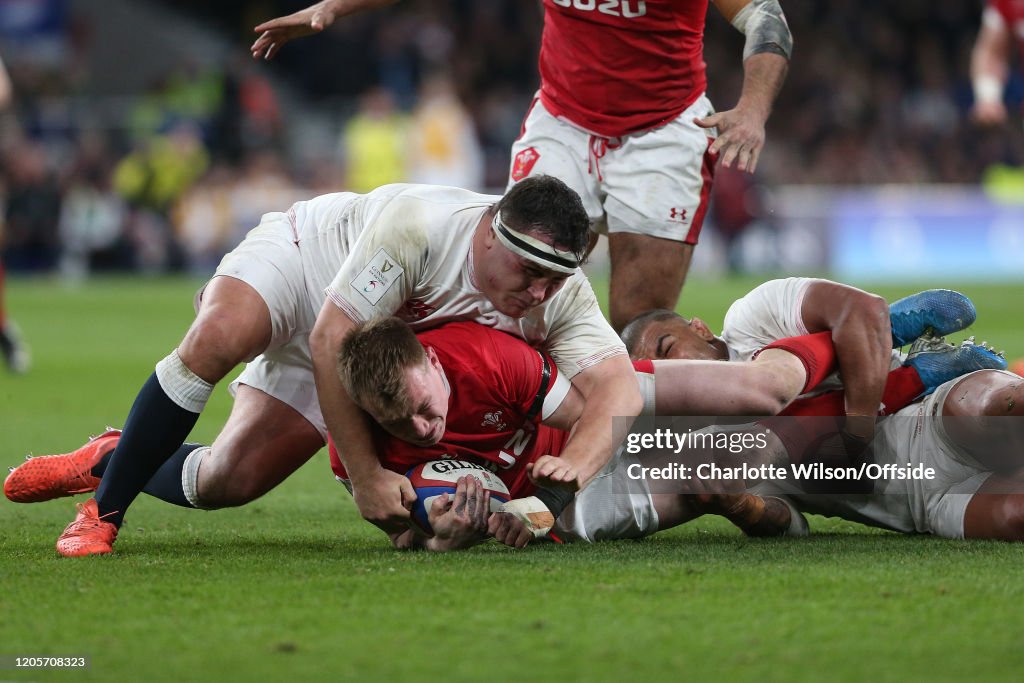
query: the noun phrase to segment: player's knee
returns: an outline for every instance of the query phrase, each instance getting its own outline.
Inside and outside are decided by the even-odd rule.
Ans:
[[[981,415],[988,417],[998,417],[1014,415],[1024,415],[1024,380],[1012,377],[1005,373],[993,370],[988,370],[978,374],[984,374],[990,389],[981,396]]]
[[[179,347],[179,354],[186,365],[196,374],[211,382],[217,382],[241,362],[250,360],[264,350],[269,343],[271,334],[269,329],[257,329],[252,320],[244,320],[235,313],[219,310],[213,310],[203,314],[194,322]]]

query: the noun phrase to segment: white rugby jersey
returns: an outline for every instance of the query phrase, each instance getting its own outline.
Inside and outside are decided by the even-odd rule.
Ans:
[[[940,473],[935,482],[891,479],[875,494],[838,494],[822,495],[790,493],[802,511],[843,518],[906,533],[928,532],[962,537],[962,512],[970,495],[980,483],[978,471],[958,461],[955,451],[941,435],[936,418],[921,418],[927,414],[935,415],[946,394],[940,388],[939,395],[907,406],[877,425],[873,442],[873,452],[876,463],[907,467],[923,462]],[[802,317],[802,306],[808,287],[819,280],[812,278],[784,278],[764,283],[733,304],[726,315],[722,337],[730,349],[730,360],[749,360],[756,351],[774,340],[808,333]],[[812,392],[841,388],[838,376],[833,375]],[[894,350],[892,364],[894,368],[902,364],[902,355]]]
[[[345,193],[328,194],[294,205],[290,212],[295,221],[297,241],[302,256],[310,305],[318,312],[325,295],[355,321],[360,322],[395,315],[407,321],[417,331],[455,320],[471,320],[515,335],[546,350],[568,378],[606,358],[626,353],[621,341],[603,317],[587,277],[579,269],[554,296],[519,320],[499,313],[477,286],[473,270],[472,245],[474,230],[486,210],[501,198],[456,188],[421,185],[397,184],[384,186],[364,195]]]
[[[818,280],[811,278],[788,278],[773,280],[763,283],[732,304],[726,314],[723,325],[722,338],[729,350],[729,361],[749,361],[754,354],[765,346],[780,339],[808,334],[802,315],[803,300],[809,285]]]
[[[809,334],[802,315],[804,298],[810,285],[824,280],[813,278],[794,277],[773,280],[763,283],[732,304],[725,317],[721,336],[728,348],[730,361],[749,361],[757,351],[769,344],[784,338]],[[842,388],[838,373],[834,373],[814,390],[812,394]],[[902,364],[903,356],[894,349],[890,369],[894,369]]]

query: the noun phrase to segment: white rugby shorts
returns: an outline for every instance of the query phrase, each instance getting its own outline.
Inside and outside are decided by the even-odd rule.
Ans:
[[[948,394],[964,378],[959,378],[942,385],[918,405],[915,420],[903,416],[911,412],[906,408],[898,412],[890,430],[899,433],[889,440],[891,445],[905,445],[906,450],[892,458],[895,462],[916,464],[920,463],[935,470],[936,477],[920,486],[908,485],[909,504],[921,531],[949,538],[964,538],[964,517],[967,505],[976,492],[992,473],[955,445],[947,434],[942,420],[943,406]],[[884,431],[886,426],[884,421],[881,427]]]
[[[620,448],[605,467],[559,516],[553,530],[555,534],[564,540],[590,542],[643,537],[655,533],[660,525],[649,487],[644,479],[632,479],[627,475],[630,464],[639,463],[638,456],[627,454],[624,448]]]
[[[797,493],[792,496],[802,510],[841,517],[905,533],[928,533],[947,538],[964,538],[964,513],[972,497],[992,474],[951,441],[941,419],[944,400],[960,378],[942,385],[932,394],[920,402],[907,406],[878,424],[873,442],[874,461],[880,465],[893,464],[903,467],[922,465],[935,471],[932,479],[891,479],[876,481],[874,493],[850,495],[809,495]]]
[[[662,126],[616,138],[598,136],[548,112],[537,96],[524,120],[522,135],[513,145],[509,186],[531,175],[545,174],[557,177],[579,194],[596,233],[634,233],[696,244],[708,206],[716,156],[707,151],[714,139],[708,131],[695,125],[692,119],[705,117],[715,112],[708,98],[703,95],[679,116]]]
[[[327,428],[318,404],[308,339],[318,313],[310,304],[304,279],[302,259],[296,242],[294,226],[287,213],[274,212],[263,215],[260,225],[250,231],[242,242],[223,258],[214,275],[231,277],[249,284],[265,301],[270,311],[273,337],[266,351],[248,362],[240,376],[230,385],[229,389],[234,396],[239,385],[244,384],[256,388],[292,407],[316,428],[327,441]],[[196,298],[196,309],[203,293],[201,289]]]

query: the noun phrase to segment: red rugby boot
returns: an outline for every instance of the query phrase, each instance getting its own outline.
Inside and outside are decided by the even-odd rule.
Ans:
[[[11,471],[4,483],[4,494],[11,501],[21,503],[41,502],[57,498],[95,491],[100,482],[100,478],[92,476],[90,470],[117,445],[122,430],[109,429],[104,433],[91,439],[82,447],[68,454],[31,457],[24,463]]]
[[[56,544],[56,549],[59,554],[65,557],[78,557],[92,555],[109,554],[112,550],[112,545],[116,538],[119,529],[112,523],[103,521],[98,514],[98,508],[95,499],[91,498],[84,503],[77,504],[78,513],[74,521],[68,525]]]

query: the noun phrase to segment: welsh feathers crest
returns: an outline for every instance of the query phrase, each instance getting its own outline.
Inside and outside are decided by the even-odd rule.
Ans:
[[[482,427],[494,427],[496,431],[504,431],[506,427],[506,423],[502,419],[502,411],[498,410],[485,413],[483,422],[481,424]]]

